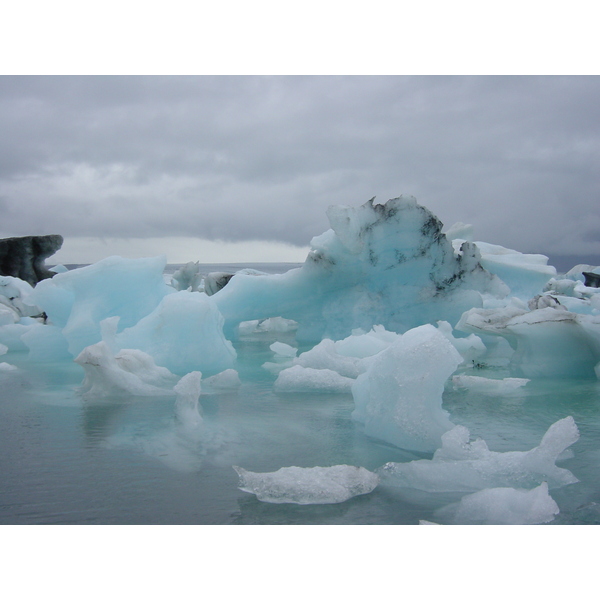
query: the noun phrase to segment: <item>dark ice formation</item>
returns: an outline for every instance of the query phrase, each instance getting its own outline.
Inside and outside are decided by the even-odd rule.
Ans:
[[[45,265],[45,259],[55,254],[61,247],[63,243],[63,237],[59,235],[46,235],[44,236],[29,236],[0,239],[0,275],[17,277],[34,286],[41,280],[52,277],[56,274],[48,270]]]
[[[210,296],[214,294],[219,291],[226,286],[234,275],[234,274],[222,272],[214,272],[207,275],[204,280],[204,290],[206,294]]]

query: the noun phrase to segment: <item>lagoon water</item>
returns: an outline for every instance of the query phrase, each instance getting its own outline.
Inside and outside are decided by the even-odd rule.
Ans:
[[[238,356],[236,367],[243,385],[238,389],[217,394],[203,392],[200,398],[205,429],[202,439],[191,437],[179,428],[174,415],[174,397],[83,400],[77,391],[83,380],[82,367],[70,361],[30,364],[26,354],[11,354],[8,361],[19,369],[0,372],[0,524],[418,524],[420,520],[434,520],[434,511],[460,499],[462,494],[435,494],[378,486],[372,493],[332,505],[267,504],[238,489],[238,477],[232,465],[256,472],[270,472],[286,466],[310,467],[343,464],[362,466],[372,471],[389,461],[402,462],[432,456],[406,451],[365,436],[363,426],[350,418],[355,405],[351,394],[274,393],[275,375],[260,366],[274,358],[269,346],[275,341],[296,345],[293,332],[262,332],[242,336],[234,343]],[[582,436],[557,464],[569,470],[581,481],[549,492],[561,510],[551,524],[591,524],[600,522],[600,382],[593,380],[533,380],[519,393],[505,397],[447,388],[442,401],[453,422],[467,426],[473,436],[484,438],[493,451],[528,450],[537,446],[550,424],[571,414]],[[249,267],[270,273],[281,273],[296,265],[279,263],[238,265],[201,265],[201,272],[228,271]],[[485,376],[499,378],[510,376],[499,370]],[[178,265],[171,265],[167,271],[172,273]]]

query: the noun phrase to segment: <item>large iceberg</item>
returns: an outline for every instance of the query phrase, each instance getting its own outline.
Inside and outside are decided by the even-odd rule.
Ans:
[[[281,275],[261,276],[238,274],[232,277],[225,287],[214,294],[214,299],[226,322],[229,335],[240,322],[279,316],[299,322],[298,339],[315,342],[327,337],[336,340],[347,337],[358,327],[368,332],[374,325],[383,325],[386,329],[400,333],[419,325],[444,320],[456,323],[464,311],[474,306],[483,306],[483,295],[506,296],[510,290],[500,279],[483,268],[477,248],[465,240],[456,253],[451,243],[442,232],[442,224],[429,210],[417,204],[414,198],[399,197],[378,205],[373,199],[359,207],[333,206],[326,211],[332,228],[311,241],[312,248],[303,266]]]

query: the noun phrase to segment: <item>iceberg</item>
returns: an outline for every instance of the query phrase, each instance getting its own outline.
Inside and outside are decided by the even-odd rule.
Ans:
[[[479,491],[464,497],[457,503],[442,508],[435,511],[434,516],[437,520],[454,524],[495,524],[518,525],[541,524],[551,522],[560,511],[558,506],[549,494],[547,482],[543,482],[539,487],[528,490],[509,488],[492,488]]]
[[[312,248],[303,266],[283,274],[258,277],[239,273],[234,275],[224,287],[214,293],[214,299],[225,320],[227,335],[232,337],[240,323],[274,317],[290,319],[299,323],[297,339],[308,342],[317,342],[324,338],[340,340],[349,336],[354,329],[370,330],[377,324],[390,331],[402,333],[416,326],[443,320],[456,323],[464,311],[474,306],[483,306],[483,295],[506,296],[510,290],[500,279],[482,267],[477,249],[469,242],[463,242],[456,254],[451,243],[441,231],[442,225],[436,217],[413,198],[400,197],[377,205],[373,199],[359,207],[333,206],[326,211],[332,228],[311,241]]]
[[[437,449],[442,441],[442,435],[453,427],[448,414],[442,407],[442,396],[446,381],[462,361],[462,357],[445,335],[431,325],[424,325],[408,331],[388,348],[376,355],[365,373],[358,376],[352,388],[356,408],[352,415],[354,419],[364,424],[366,434],[405,449],[428,452]]]
[[[455,389],[464,389],[477,392],[482,394],[503,395],[510,395],[517,392],[531,380],[523,378],[514,378],[492,379],[478,376],[460,375],[452,376],[452,382]]]
[[[75,362],[84,368],[85,378],[80,390],[84,398],[103,397],[111,397],[116,395],[153,396],[163,396],[173,394],[172,388],[175,378],[166,368],[156,366],[152,357],[138,350],[122,350],[115,355],[106,342],[102,341],[96,344],[88,346],[75,358]]]
[[[114,256],[102,260],[92,265],[63,273],[58,273],[53,278],[40,281],[31,294],[31,300],[45,312],[50,323],[60,329],[68,344],[69,351],[74,358],[86,347],[101,341],[100,322],[109,317],[118,316],[121,330],[133,326],[143,317],[151,313],[165,296],[176,291],[164,282],[163,273],[166,263],[166,257],[135,259],[126,259]]]
[[[211,298],[204,294],[181,291],[165,296],[151,313],[142,318],[134,325],[123,330],[116,335],[116,344],[122,348],[134,348],[142,350],[152,356],[158,365],[165,367],[175,373],[182,375],[195,370],[199,370],[212,375],[233,367],[237,355],[232,343],[223,336],[223,319]]]
[[[513,487],[526,488],[546,482],[552,487],[562,487],[579,481],[569,470],[556,466],[556,461],[565,450],[579,439],[579,431],[572,417],[566,417],[551,425],[538,446],[528,451],[495,452],[490,450],[484,440],[480,439],[470,442],[470,431],[460,424],[443,435],[441,448],[435,451],[432,460],[424,459],[401,463],[389,462],[376,471],[381,477],[382,483],[396,487],[409,488],[435,493],[446,492],[470,492],[491,487]]]
[[[237,466],[233,467],[239,477],[239,489],[249,493],[255,494],[258,500],[271,503],[318,504],[334,504],[343,502],[355,496],[367,494],[373,491],[379,482],[379,477],[365,468],[347,465],[336,465],[329,467],[321,467],[303,468],[294,466],[282,468],[275,472],[269,473],[257,473],[245,470]]]
[[[290,393],[297,392],[330,393],[349,393],[354,382],[352,378],[345,377],[334,371],[327,369],[315,369],[296,365],[280,372],[275,382],[273,387],[276,392]]]

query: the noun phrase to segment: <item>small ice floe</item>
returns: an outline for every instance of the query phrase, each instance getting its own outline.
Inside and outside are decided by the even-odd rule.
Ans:
[[[201,381],[202,375],[200,371],[195,371],[188,374],[181,378],[175,386],[173,390],[176,395],[175,410],[176,417],[180,424],[187,429],[192,430],[200,426],[202,422],[198,401],[201,391]]]
[[[270,345],[270,350],[274,352],[276,355],[288,358],[292,358],[296,356],[297,352],[297,349],[290,345],[280,342],[276,341]]]
[[[346,465],[337,465],[329,467],[320,467],[304,468],[295,466],[282,468],[275,472],[265,473],[250,472],[238,466],[233,467],[239,476],[239,489],[249,493],[255,494],[258,500],[271,503],[318,504],[333,504],[343,502],[355,496],[371,493],[379,483],[379,477],[374,473],[362,467]]]
[[[519,392],[530,380],[525,378],[515,378],[493,379],[478,376],[460,375],[452,376],[452,382],[455,390],[468,390],[484,394],[501,395],[508,395]]]
[[[139,350],[131,349],[122,350],[114,354],[107,343],[103,341],[87,347],[74,359],[76,363],[82,366],[85,372],[85,377],[80,390],[84,398],[95,397],[102,397],[127,394],[137,396],[151,396],[170,395],[174,393],[172,388],[175,377],[168,369],[156,365],[151,356]]]
[[[459,424],[442,436],[442,447],[435,452],[431,460],[424,459],[401,463],[389,462],[377,470],[386,485],[403,488],[409,488],[430,492],[470,492],[492,487],[530,487],[546,481],[551,487],[559,487],[579,481],[569,470],[556,466],[555,462],[579,437],[578,429],[572,417],[566,417],[551,425],[538,446],[528,451],[495,452],[490,450],[483,439],[469,441],[470,431]]]
[[[548,484],[544,482],[539,486],[531,490],[508,488],[490,488],[465,496],[457,503],[449,505],[435,511],[435,518],[447,523],[456,524],[510,524],[521,525],[549,523],[559,514],[559,508],[548,492]]]
[[[234,369],[227,369],[223,371],[205,379],[203,382],[205,391],[212,392],[233,390],[239,387],[241,383],[238,372]]]
[[[296,365],[280,372],[274,384],[274,391],[288,393],[301,392],[324,393],[350,393],[354,380],[343,376],[336,372],[328,369],[320,369],[306,368],[299,365]]]

